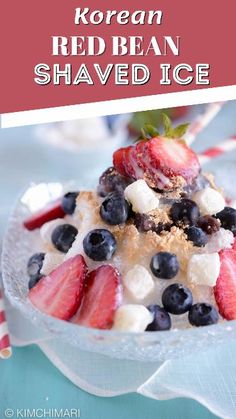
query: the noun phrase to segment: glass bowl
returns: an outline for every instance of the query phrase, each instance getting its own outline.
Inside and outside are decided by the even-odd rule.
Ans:
[[[110,330],[100,330],[87,328],[54,318],[40,312],[32,306],[27,297],[28,291],[28,279],[26,271],[27,261],[33,252],[39,251],[35,232],[29,232],[23,228],[22,222],[29,214],[29,209],[37,209],[42,203],[44,204],[62,193],[63,186],[57,183],[45,184],[31,186],[18,201],[10,217],[3,244],[2,262],[3,282],[6,295],[12,305],[26,318],[34,325],[42,329],[50,336],[67,347],[67,355],[76,348],[87,351],[105,355],[113,358],[149,362],[163,362],[177,357],[181,357],[193,352],[203,350],[236,338],[236,321],[224,322],[215,325],[198,328],[174,329],[162,332],[127,333]],[[37,198],[40,190],[40,200]]]

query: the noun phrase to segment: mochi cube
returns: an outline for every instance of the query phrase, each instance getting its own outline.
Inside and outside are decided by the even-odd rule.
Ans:
[[[217,213],[224,209],[225,205],[225,200],[221,193],[210,187],[208,187],[195,193],[192,199],[196,202],[199,207],[200,211],[202,215],[212,215]]]
[[[210,236],[209,240],[204,249],[204,252],[210,253],[219,252],[219,251],[224,249],[231,248],[234,242],[234,234],[229,230],[225,230],[227,229],[220,228],[219,231],[218,231]]]
[[[196,254],[191,257],[188,264],[187,275],[188,280],[193,284],[198,285],[206,285],[212,287],[216,285],[216,282],[220,272],[220,258],[217,252],[209,254]]]
[[[129,270],[123,278],[123,282],[125,287],[129,292],[134,299],[138,300],[143,300],[154,288],[154,282],[151,275],[146,268],[141,265],[136,264],[133,268]]]
[[[48,275],[64,261],[64,255],[54,252],[49,252],[45,254],[45,255],[42,267],[40,272],[44,275]]]
[[[145,306],[141,305],[130,304],[126,304],[118,308],[115,314],[115,317],[113,327],[114,330],[130,332],[141,332],[145,331],[146,327],[153,321],[153,315]]]
[[[156,193],[151,189],[143,179],[141,179],[134,182],[127,186],[124,192],[126,199],[132,204],[132,208],[134,212],[141,213],[147,213],[159,207],[159,200]]]

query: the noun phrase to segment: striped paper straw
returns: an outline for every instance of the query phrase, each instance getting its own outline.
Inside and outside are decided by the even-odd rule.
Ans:
[[[226,202],[227,206],[229,206],[235,209],[236,209],[236,200],[234,199],[226,198]]]
[[[10,342],[5,314],[4,304],[2,291],[0,289],[0,358],[5,359],[9,358],[11,356],[12,352]]]
[[[210,148],[199,154],[198,155],[199,160],[201,165],[202,165],[210,161],[215,158],[235,149],[236,149],[236,135],[225,140],[220,143],[215,147]],[[236,209],[236,201],[235,199],[231,199],[226,197],[226,204],[231,207]]]
[[[218,102],[214,103],[211,103],[207,105],[205,109],[203,114],[198,115],[197,117],[190,126],[187,133],[186,133],[184,137],[188,145],[192,144],[196,137],[213,119],[218,113],[221,109],[225,102]]]
[[[214,158],[218,157],[226,153],[235,149],[236,149],[236,135],[225,140],[220,143],[215,147],[210,148],[201,153],[198,154],[199,160],[201,165],[202,165],[210,161]]]

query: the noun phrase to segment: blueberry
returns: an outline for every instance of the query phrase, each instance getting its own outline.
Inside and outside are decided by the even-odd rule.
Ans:
[[[40,272],[43,265],[44,257],[45,257],[45,253],[35,253],[35,254],[31,256],[27,264],[27,272],[30,278],[28,286],[30,290],[39,280],[40,280],[43,275]]]
[[[44,277],[45,276],[40,274],[36,277],[31,277],[29,281],[28,286],[29,290],[35,286],[39,281],[40,279]]]
[[[197,223],[198,227],[200,227],[206,234],[210,235],[218,231],[219,231],[221,225],[219,220],[210,215],[206,215],[200,217]]]
[[[152,323],[151,323],[147,326],[146,331],[158,331],[169,330],[171,327],[171,320],[168,312],[163,308],[162,308],[158,305],[151,305],[147,307],[149,311],[153,314],[154,318]]]
[[[215,217],[220,220],[221,224],[221,226],[225,229],[230,230],[236,237],[236,210],[233,208],[229,207],[225,207],[221,212],[217,213]]]
[[[170,313],[178,315],[187,312],[191,308],[193,300],[191,291],[186,287],[181,284],[176,283],[167,287],[164,291],[162,297],[162,303],[166,311],[170,312]]]
[[[188,238],[188,240],[192,241],[194,246],[201,247],[205,246],[208,240],[207,236],[202,229],[195,226],[192,226],[184,230]]]
[[[126,222],[129,216],[130,205],[129,204],[124,197],[124,196],[116,192],[112,192],[114,193],[109,194],[103,202],[100,208],[100,214],[102,219],[109,224],[114,225],[116,225],[121,224]]]
[[[168,252],[159,252],[152,257],[150,265],[151,270],[154,276],[158,278],[167,279],[171,279],[176,276],[179,270],[179,264],[176,255]]]
[[[96,261],[102,261],[111,259],[115,251],[117,246],[115,238],[112,233],[105,229],[94,229],[87,234],[84,239],[83,242],[84,251],[89,258]]]
[[[30,277],[34,277],[38,275],[43,265],[43,262],[45,257],[45,253],[34,253],[30,258],[27,264],[27,272],[29,276]]]
[[[76,200],[79,194],[79,192],[67,192],[69,193],[65,194],[62,200],[62,208],[66,214],[73,214],[76,206]]]
[[[182,200],[173,204],[170,210],[170,215],[172,219],[175,224],[180,226],[183,225],[195,225],[200,215],[199,209],[196,203],[193,201],[189,199],[182,199]]]
[[[219,319],[219,315],[217,311],[212,305],[205,303],[197,303],[199,304],[194,304],[189,311],[189,313],[188,318],[191,325],[196,326],[204,326],[213,324],[217,323]]]
[[[71,247],[78,233],[78,230],[73,226],[69,224],[61,224],[63,225],[58,225],[53,231],[51,237],[52,242],[56,248],[60,251],[66,254]]]
[[[118,192],[123,194],[124,191],[130,182],[130,180],[124,177],[118,173],[114,167],[109,167],[101,176],[99,180],[99,184],[97,190],[99,195],[103,197],[112,192]]]

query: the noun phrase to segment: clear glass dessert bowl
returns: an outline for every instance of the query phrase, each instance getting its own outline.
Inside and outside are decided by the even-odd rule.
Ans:
[[[61,194],[62,190],[62,184],[41,184],[29,188],[18,201],[10,217],[3,244],[2,262],[3,280],[5,293],[11,304],[27,319],[34,325],[47,333],[51,338],[63,343],[67,348],[67,355],[71,349],[77,348],[87,351],[105,355],[113,358],[149,362],[161,362],[205,349],[209,349],[230,339],[236,339],[236,321],[222,321],[215,325],[196,328],[189,327],[180,329],[174,328],[168,331],[133,333],[127,333],[110,330],[102,330],[87,328],[48,316],[34,308],[28,299],[28,279],[26,270],[27,262],[32,253],[39,251],[37,239],[37,233],[27,231],[23,226],[23,221],[29,213],[29,209],[36,209],[38,204],[39,188],[40,190],[40,202],[45,204],[50,200]]]

